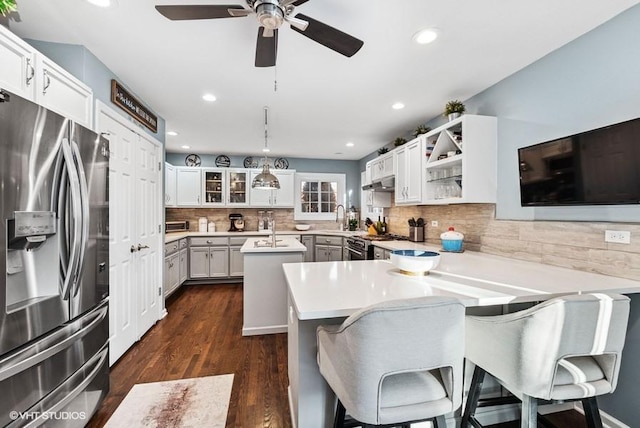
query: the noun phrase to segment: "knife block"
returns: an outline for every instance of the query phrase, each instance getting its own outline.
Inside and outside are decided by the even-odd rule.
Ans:
[[[424,227],[422,226],[410,226],[409,229],[409,240],[413,242],[424,242]]]

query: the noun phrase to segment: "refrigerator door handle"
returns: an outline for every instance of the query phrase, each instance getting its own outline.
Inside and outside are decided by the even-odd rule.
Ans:
[[[73,233],[69,238],[70,253],[67,270],[63,270],[64,276],[62,286],[62,297],[65,301],[69,299],[72,282],[75,278],[78,271],[78,265],[80,257],[80,249],[78,245],[75,245],[76,240],[81,239],[82,233],[82,200],[78,172],[73,157],[71,147],[66,137],[62,142],[62,151],[64,159],[64,166],[66,169],[70,185],[70,199],[72,211]]]
[[[108,303],[105,302],[102,307],[97,309],[90,315],[68,324],[45,339],[4,360],[0,361],[0,382],[12,376],[49,358],[53,355],[72,345],[78,340],[87,334],[108,315]]]
[[[74,273],[74,289],[72,294],[75,298],[79,290],[80,280],[84,263],[84,259],[89,237],[89,226],[90,222],[89,217],[89,194],[87,180],[78,145],[75,141],[71,141],[70,145],[73,153],[73,157],[75,162],[79,179],[81,214],[80,220],[81,224],[80,249],[80,254],[76,271]]]

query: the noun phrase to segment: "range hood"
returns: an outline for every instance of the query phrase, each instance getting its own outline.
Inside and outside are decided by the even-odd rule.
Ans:
[[[388,177],[378,181],[373,182],[369,184],[362,186],[362,190],[370,190],[380,192],[393,192],[395,189],[395,179],[392,175],[392,177]]]

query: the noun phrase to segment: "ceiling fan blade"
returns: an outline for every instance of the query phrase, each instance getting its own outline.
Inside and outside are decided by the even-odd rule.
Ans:
[[[230,8],[229,10],[228,8],[228,13],[233,17],[242,17],[247,16],[253,12],[252,10],[244,9],[240,9]]]
[[[306,30],[309,24],[309,23],[303,20],[296,18],[298,17],[285,16],[285,20],[292,26],[302,31]]]
[[[239,5],[156,5],[155,7],[158,12],[170,20],[190,20],[205,19],[228,18],[234,17],[237,15],[232,15],[229,10],[231,9],[241,11],[245,10],[243,6]]]
[[[295,31],[347,57],[351,57],[360,50],[364,42],[352,36],[314,19],[302,14],[298,14],[294,17],[309,22],[307,29],[303,31],[294,26],[290,27]]]
[[[273,35],[269,37],[264,36],[265,29],[264,27],[259,27],[258,32],[256,48],[255,67],[268,67],[275,66],[277,53],[278,31],[277,29],[273,30]]]

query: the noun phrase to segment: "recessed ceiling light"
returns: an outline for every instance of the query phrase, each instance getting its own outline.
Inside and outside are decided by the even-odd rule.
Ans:
[[[267,147],[265,147],[261,150],[266,153],[270,152],[270,149]]]
[[[202,96],[203,100],[210,102],[212,102],[216,101],[216,99],[215,95],[208,93],[207,93]]]
[[[344,153],[340,152],[336,152],[333,154],[337,155],[341,155]]]
[[[90,3],[96,6],[103,8],[108,8],[115,7],[117,4],[116,0],[86,0]]]
[[[185,149],[189,149],[192,148],[188,145],[182,145],[181,148]]]
[[[170,136],[177,136],[178,134],[178,132],[174,131],[168,131],[166,134]]]
[[[346,145],[348,147],[354,147],[355,144],[352,142],[347,142]]]
[[[398,110],[402,109],[406,106],[404,104],[400,102],[397,102],[392,105],[392,107],[393,109]]]
[[[438,32],[434,29],[424,29],[414,34],[413,39],[416,43],[421,44],[428,44],[434,41],[438,36]]]

